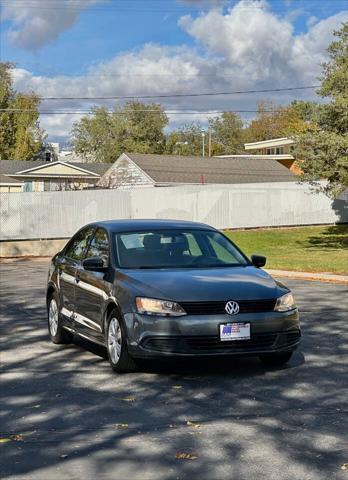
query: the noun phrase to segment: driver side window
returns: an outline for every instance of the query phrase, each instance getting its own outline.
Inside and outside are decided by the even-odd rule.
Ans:
[[[101,257],[104,261],[104,265],[108,267],[109,261],[109,242],[107,233],[104,229],[98,228],[96,231],[94,236],[89,246],[87,253],[86,258],[93,257]]]
[[[70,243],[65,251],[64,255],[69,258],[78,261],[84,260],[86,250],[88,246],[94,230],[93,228],[87,228],[77,233]]]

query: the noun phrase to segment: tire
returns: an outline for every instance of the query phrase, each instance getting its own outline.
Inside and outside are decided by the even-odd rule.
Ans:
[[[129,354],[128,350],[126,333],[122,319],[121,319],[118,311],[115,308],[110,314],[108,318],[106,332],[106,342],[108,358],[111,366],[114,371],[118,373],[126,373],[135,371],[137,366],[135,361]]]
[[[284,353],[279,353],[260,355],[260,359],[264,364],[272,366],[280,366],[286,364],[291,358],[293,354],[293,352],[282,352]]]
[[[48,328],[49,336],[52,342],[56,344],[66,344],[71,343],[73,337],[73,333],[69,332],[62,327],[62,320],[61,315],[59,311],[59,299],[58,294],[55,292],[49,297],[47,306],[48,316]]]

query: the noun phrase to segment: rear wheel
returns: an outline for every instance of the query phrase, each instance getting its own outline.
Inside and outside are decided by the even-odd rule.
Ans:
[[[73,338],[73,334],[65,330],[62,326],[62,322],[61,315],[59,311],[59,299],[57,294],[55,291],[50,297],[48,301],[48,329],[50,338],[53,343],[58,344],[64,344],[71,343]]]
[[[119,373],[125,373],[133,371],[136,369],[136,364],[133,358],[129,354],[127,345],[125,329],[117,311],[113,310],[109,316],[106,334],[107,349],[109,361],[113,370]]]
[[[260,355],[260,359],[264,364],[268,365],[279,366],[285,364],[291,359],[293,352],[282,352],[284,353],[279,353]]]

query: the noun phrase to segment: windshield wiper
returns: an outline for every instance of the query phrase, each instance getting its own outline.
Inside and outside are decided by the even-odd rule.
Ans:
[[[239,267],[246,266],[242,264],[199,264],[197,265],[191,265],[190,268],[224,268]]]
[[[143,266],[127,267],[123,267],[121,268],[134,269],[151,269],[155,270],[156,269],[177,269],[184,268],[188,269],[203,268],[224,268],[239,267],[248,266],[245,264],[191,264],[184,264],[182,265],[159,265],[147,266],[141,265]]]
[[[162,267],[152,266],[137,266],[135,267],[129,267],[132,269],[153,269],[160,268]]]

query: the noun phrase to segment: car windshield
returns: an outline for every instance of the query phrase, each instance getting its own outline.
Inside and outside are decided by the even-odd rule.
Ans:
[[[118,233],[115,236],[119,267],[136,269],[145,268],[149,269],[168,268],[191,268],[224,267],[244,266],[249,264],[247,258],[225,237],[217,231],[201,230],[187,230],[183,231],[177,230],[161,230]]]

